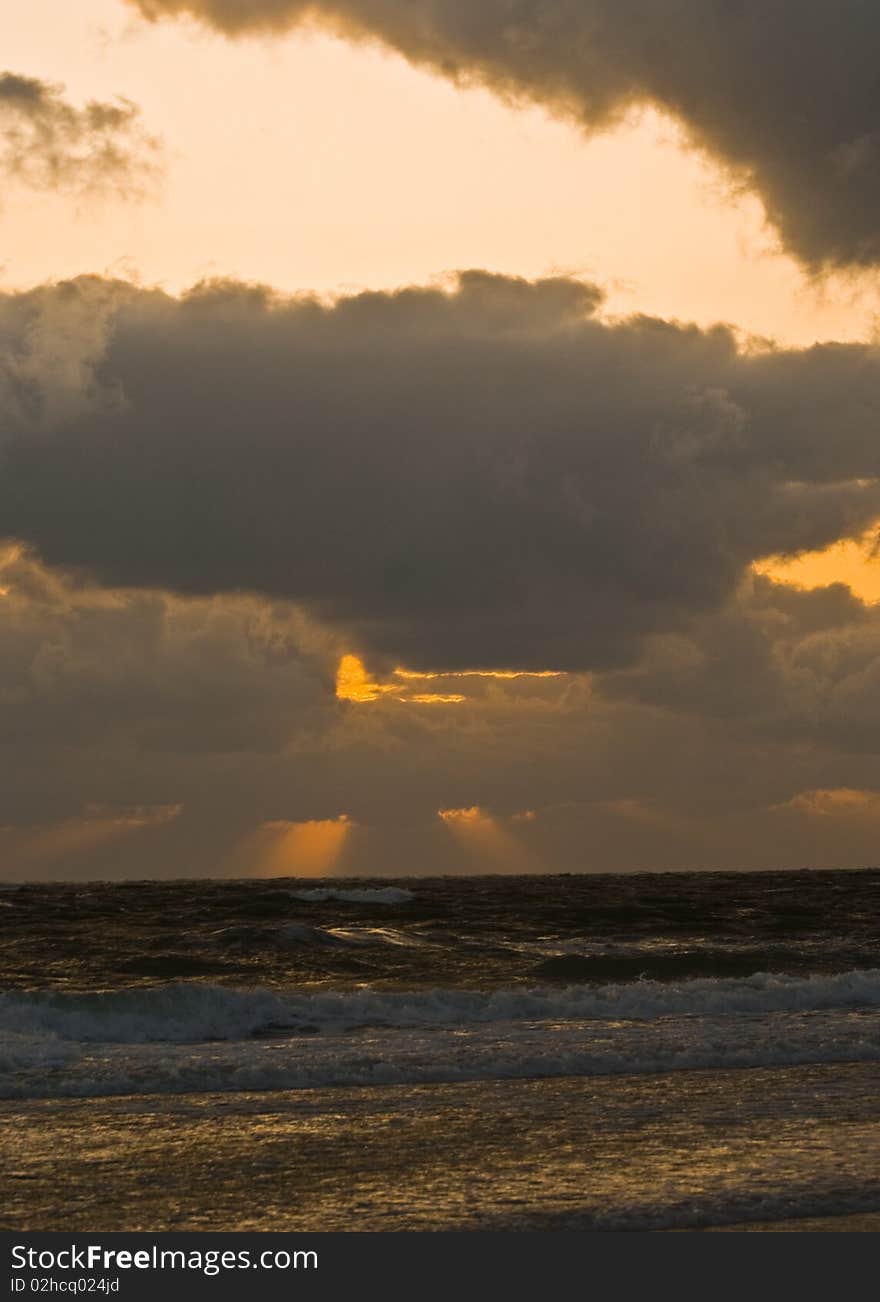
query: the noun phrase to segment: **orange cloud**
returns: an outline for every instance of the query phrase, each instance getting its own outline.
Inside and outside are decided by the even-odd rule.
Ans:
[[[135,832],[169,823],[179,816],[183,807],[180,803],[165,805],[121,807],[117,806],[89,805],[80,816],[37,827],[0,829],[13,859],[23,864],[33,864],[92,849]]]
[[[553,678],[562,676],[562,671],[553,671],[549,670],[537,671],[519,670],[515,671],[501,670],[463,670],[442,672],[436,671],[413,671],[396,668],[394,672],[395,676],[407,680],[431,680],[441,678],[492,678],[506,680],[522,678]]]
[[[878,536],[880,521],[876,523],[858,539],[839,541],[824,549],[792,556],[769,556],[755,563],[752,569],[778,582],[808,589],[838,583],[846,584],[856,596],[869,603],[880,602],[880,557],[878,553]]]
[[[460,703],[466,700],[464,695],[458,694],[418,693],[399,699],[405,699],[420,704],[449,704]]]
[[[340,659],[336,679],[336,694],[338,699],[358,703],[371,702],[390,696],[396,701],[430,705],[445,704],[456,704],[464,701],[465,697],[460,693],[412,692],[404,683],[381,683],[371,676],[360,658],[352,654],[346,654]],[[435,675],[408,675],[396,670],[394,675],[414,678],[433,677]]]
[[[880,816],[880,793],[871,790],[843,788],[815,789],[807,790],[796,795],[786,802],[773,807],[775,812],[791,812],[820,817]]]
[[[478,866],[485,866],[485,860],[498,871],[519,872],[535,870],[538,866],[530,852],[502,821],[480,806],[439,809],[437,815],[459,843],[467,850]],[[523,821],[521,817],[515,815],[511,821]]]
[[[469,699],[464,693],[452,691],[431,691],[415,690],[413,685],[441,680],[484,679],[511,680],[525,678],[543,679],[561,677],[558,671],[497,671],[483,670],[440,672],[407,670],[399,667],[394,669],[391,682],[381,682],[371,675],[361,659],[353,654],[346,654],[340,659],[336,677],[336,695],[338,699],[356,703],[372,702],[387,697],[405,703],[430,705],[459,704]]]
[[[356,824],[344,813],[333,818],[296,821],[288,820],[274,820],[263,823],[234,850],[231,863],[254,876],[323,876],[331,874],[338,863],[350,833]]]
[[[441,820],[450,825],[455,825],[459,823],[475,823],[489,818],[488,814],[478,805],[462,808],[450,808],[438,810],[438,816]]]
[[[394,686],[382,685],[371,678],[360,658],[352,654],[346,654],[340,659],[336,679],[336,694],[338,699],[355,702],[365,702],[374,701],[389,693],[393,693],[397,690]]]

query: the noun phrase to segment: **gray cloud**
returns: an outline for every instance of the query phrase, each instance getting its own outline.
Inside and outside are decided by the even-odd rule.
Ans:
[[[361,705],[335,702],[331,683],[339,646],[285,603],[252,597],[181,598],[164,594],[98,589],[46,568],[26,553],[9,551],[0,558],[0,751],[5,777],[0,797],[0,847],[6,876],[169,876],[258,870],[260,827],[347,814],[352,827],[339,868],[352,872],[483,871],[505,867],[565,870],[861,862],[872,859],[880,818],[879,615],[838,586],[806,594],[757,578],[712,615],[697,616],[684,633],[649,639],[639,666],[610,674],[508,679],[457,677],[429,679],[430,691],[463,696],[454,706],[383,697]],[[437,810],[480,806],[496,823],[503,864],[452,832]]]
[[[330,644],[287,607],[275,607],[246,597],[182,601],[167,594],[98,590],[47,570],[19,548],[7,548],[0,556],[0,657],[3,685],[0,709],[4,745],[13,747],[78,745],[111,747],[123,738],[142,752],[207,754],[255,751],[277,754],[294,733],[309,729],[309,711],[332,704],[333,652]]]
[[[144,129],[137,106],[123,97],[110,102],[92,100],[77,108],[64,97],[62,86],[7,71],[0,73],[0,169],[8,179],[19,181],[35,188],[52,190],[69,189],[80,192],[111,192],[139,196],[156,179],[161,159],[160,141]]]
[[[298,791],[312,751],[319,753],[341,710],[332,693],[336,654],[330,642],[287,605],[242,597],[182,600],[166,594],[100,590],[46,568],[18,547],[0,550],[0,759],[8,778],[0,795],[0,844],[6,873],[167,874],[220,871],[233,844],[263,819],[280,816],[309,817],[323,796],[311,784]]]
[[[880,755],[880,712],[877,689],[880,672],[880,606],[863,604],[842,584],[802,591],[756,575],[747,577],[735,599],[718,611],[696,618],[687,632],[649,638],[639,665],[609,675],[602,681],[602,695],[609,700],[623,700],[718,721],[726,727],[768,741],[805,743],[827,752]]]
[[[105,584],[202,594],[246,590],[293,601],[357,652],[414,668],[603,669],[635,661],[645,635],[673,631],[727,600],[756,556],[818,547],[862,530],[879,512],[877,421],[880,414],[880,353],[863,345],[817,347],[804,352],[742,353],[724,328],[705,331],[642,317],[608,325],[595,317],[597,290],[565,279],[527,282],[472,271],[450,287],[363,294],[328,305],[227,282],[204,286],[180,299],[94,278],[7,297],[0,304],[0,335],[5,341],[0,529],[35,546],[50,563],[83,568]]]
[[[231,35],[284,29],[312,19],[352,37],[379,39],[414,62],[457,81],[484,83],[505,97],[534,99],[592,129],[608,126],[634,105],[653,103],[682,119],[694,144],[725,162],[735,182],[756,186],[787,247],[809,265],[874,265],[880,262],[880,103],[876,72],[880,10],[869,0],[665,0],[340,0],[129,0],[150,18],[189,14]]]

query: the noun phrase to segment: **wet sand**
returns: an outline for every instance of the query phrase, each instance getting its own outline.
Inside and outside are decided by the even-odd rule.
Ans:
[[[0,1103],[0,1227],[20,1230],[409,1231],[442,1230],[875,1230],[880,1212],[880,1067],[852,1064],[607,1077],[267,1092],[11,1102]]]
[[[815,1218],[799,1218],[777,1222],[709,1227],[706,1232],[880,1232],[880,1212],[846,1216]]]

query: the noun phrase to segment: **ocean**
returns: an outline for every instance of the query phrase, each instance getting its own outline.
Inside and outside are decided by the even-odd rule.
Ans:
[[[1,1225],[18,1229],[531,1229],[873,1228],[880,1205],[880,870],[867,871],[533,876],[381,880],[206,880],[7,885],[0,890],[0,1136],[4,1150]]]

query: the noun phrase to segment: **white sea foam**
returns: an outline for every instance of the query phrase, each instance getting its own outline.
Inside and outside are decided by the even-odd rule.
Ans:
[[[0,1072],[0,1097],[63,1096],[294,1089],[340,1086],[401,1085],[479,1080],[657,1073],[686,1070],[825,1063],[880,1061],[880,1013],[835,1012],[672,1018],[649,1022],[590,1021],[509,1023],[413,1029],[365,1027],[353,1032],[338,1028],[318,1034],[221,1042],[96,1044],[59,1043],[58,1037],[20,1039],[14,1061]]]
[[[415,897],[413,892],[404,888],[386,887],[387,888],[360,889],[315,888],[313,889],[287,892],[294,898],[309,902],[319,903],[333,900],[354,903],[377,904],[397,904],[411,902]]]
[[[76,1061],[77,1049],[74,1044],[50,1033],[20,1033],[4,1031],[0,1043],[0,1082],[11,1078],[22,1069],[55,1069]]]
[[[543,989],[511,988],[496,991],[414,990],[240,989],[190,982],[91,993],[11,992],[0,995],[0,1097],[293,1088],[570,1075],[592,1075],[817,1062],[880,1061],[880,970],[805,977],[762,975],[748,978]]]
[[[50,1032],[72,1040],[126,1043],[240,1038],[271,1027],[295,1028],[304,1022],[329,1027],[385,1026],[407,1028],[547,1020],[645,1020],[698,1015],[757,1014],[880,1007],[880,969],[803,977],[763,974],[742,978],[707,978],[668,983],[645,981],[602,986],[575,985],[559,988],[514,988],[480,991],[454,989],[384,990],[365,986],[345,991],[295,988],[236,988],[192,982],[181,982],[79,994],[49,991],[0,993],[0,1032]]]
[[[328,934],[340,942],[352,945],[383,946],[388,945],[407,948],[430,946],[431,942],[425,938],[398,928],[384,927],[335,927],[328,929]]]
[[[334,927],[323,929],[299,923],[284,925],[274,933],[277,940],[286,944],[356,946],[377,946],[420,947],[430,943],[424,939],[397,928],[385,927]]]

